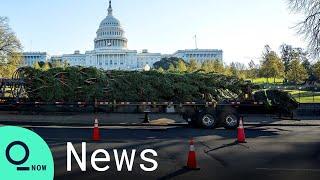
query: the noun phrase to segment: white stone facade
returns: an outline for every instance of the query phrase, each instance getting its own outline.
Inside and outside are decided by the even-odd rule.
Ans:
[[[45,52],[24,52],[23,54],[22,52],[22,57],[23,65],[26,66],[32,66],[37,62],[46,62],[48,59],[48,54]]]
[[[86,55],[84,54],[80,54],[80,52],[79,51],[75,51],[74,54],[66,54],[61,57],[62,62],[66,62],[71,66],[86,66]]]
[[[136,67],[137,55],[137,51],[133,50],[128,50],[115,49],[111,50],[104,50],[98,51],[100,50],[87,51],[86,54],[86,66],[92,67],[96,67],[101,69],[110,70],[132,70],[138,68]]]
[[[138,69],[142,69],[147,65],[151,67],[152,68],[154,64],[155,63],[161,60],[162,56],[161,53],[149,53],[146,49],[141,52],[143,53],[139,53],[137,57],[137,67]]]
[[[173,56],[176,57],[184,59],[186,62],[190,62],[191,60],[195,60],[199,63],[202,63],[209,60],[218,60],[223,61],[223,52],[222,50],[212,49],[190,49],[186,50],[180,50],[174,53]]]

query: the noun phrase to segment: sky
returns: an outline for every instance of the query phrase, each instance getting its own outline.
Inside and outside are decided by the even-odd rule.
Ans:
[[[147,49],[151,52],[159,52],[165,54],[170,54],[178,50],[195,48],[194,34],[197,34],[198,49],[222,49],[224,53],[224,59],[225,63],[238,62],[247,64],[250,60],[259,61],[264,47],[268,43],[274,50],[278,51],[281,44],[286,43],[298,47],[306,48],[306,43],[302,36],[298,35],[293,27],[302,19],[288,10],[287,0],[113,0],[112,3],[114,16],[119,19],[126,32],[128,40],[128,49],[137,50]],[[21,41],[25,51],[44,51],[52,55],[70,54],[77,50],[83,52],[93,49],[93,41],[100,23],[107,15],[108,0],[0,0],[0,16],[7,16],[10,20],[10,25]]]

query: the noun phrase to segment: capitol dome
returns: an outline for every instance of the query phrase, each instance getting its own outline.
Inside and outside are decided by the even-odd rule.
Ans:
[[[97,36],[94,41],[94,45],[96,50],[111,49],[126,49],[127,47],[127,39],[125,36],[125,32],[121,26],[121,25],[120,21],[113,16],[113,11],[111,3],[111,0],[109,1],[108,14],[108,15],[100,24],[99,28],[97,32]]]

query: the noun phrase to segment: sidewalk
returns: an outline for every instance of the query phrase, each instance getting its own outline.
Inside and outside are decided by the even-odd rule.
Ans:
[[[93,123],[95,118],[98,118],[101,126],[118,125],[146,125],[142,123],[144,118],[144,114],[122,114],[117,113],[107,114],[82,114],[60,115],[23,115],[15,113],[0,112],[0,124],[9,125],[38,125],[47,126],[51,125],[68,126],[91,126]],[[270,115],[245,115],[244,118],[245,124],[248,126],[320,126],[320,117],[295,117],[295,120],[282,120]],[[157,125],[161,126],[170,125],[186,125],[186,123],[179,114],[150,114],[150,125]]]
[[[318,116],[297,116],[292,119],[279,119],[278,117],[270,115],[246,115],[245,117],[244,115],[245,123],[246,125],[261,126],[320,126],[320,117]]]

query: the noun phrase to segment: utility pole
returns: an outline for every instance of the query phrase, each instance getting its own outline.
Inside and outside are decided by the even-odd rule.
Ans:
[[[195,48],[198,49],[197,40],[197,35],[194,36],[195,42]]]

